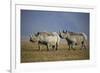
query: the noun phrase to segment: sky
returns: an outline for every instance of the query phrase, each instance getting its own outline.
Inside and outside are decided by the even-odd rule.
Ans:
[[[79,32],[84,32],[88,37],[89,35],[89,19],[90,21],[89,16],[91,14],[87,13],[84,13],[80,12],[82,13],[76,12],[65,12],[47,11],[31,10],[21,10],[21,16],[20,14],[21,18],[21,36],[28,36],[36,32],[45,32],[43,31],[50,32],[57,32],[65,30],[64,31],[68,30],[66,31]]]

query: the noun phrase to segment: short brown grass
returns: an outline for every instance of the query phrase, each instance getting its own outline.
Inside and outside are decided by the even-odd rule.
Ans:
[[[21,63],[25,63],[29,62],[27,63],[33,62],[37,62],[52,61],[60,61],[75,60],[87,60],[85,59],[89,60],[89,49],[87,48],[88,49],[83,49],[79,50],[81,49],[77,47],[77,49],[76,47],[74,51],[73,49],[68,50],[68,45],[65,43],[60,43],[59,48],[57,51],[52,49],[51,48],[48,52],[46,46],[45,45],[41,45],[41,50],[38,49],[38,47],[37,43],[32,43],[28,41],[21,41]]]

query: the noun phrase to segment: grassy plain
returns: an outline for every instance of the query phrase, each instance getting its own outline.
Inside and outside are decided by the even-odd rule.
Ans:
[[[52,49],[51,48],[48,52],[46,46],[45,45],[41,45],[41,50],[38,49],[38,44],[36,43],[32,43],[26,40],[27,41],[21,41],[21,63],[25,63],[38,62],[53,61],[61,61],[76,60],[89,60],[89,48],[85,49],[81,49],[80,51],[80,48],[76,47],[74,51],[73,49],[68,50],[68,46],[67,43],[61,43],[61,41],[59,47],[57,51]]]

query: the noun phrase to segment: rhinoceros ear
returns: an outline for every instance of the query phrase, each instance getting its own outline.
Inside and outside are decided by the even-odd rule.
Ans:
[[[39,33],[38,32],[36,33],[32,36],[36,36],[34,37],[38,36]]]

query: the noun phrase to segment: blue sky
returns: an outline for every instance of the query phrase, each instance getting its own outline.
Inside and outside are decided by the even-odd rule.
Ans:
[[[89,17],[89,13],[85,13],[73,12],[63,12],[49,11],[29,10],[21,10],[21,36],[28,36],[33,33],[42,31],[53,32],[57,32],[65,30],[75,32],[83,32],[87,34],[88,37],[89,35],[89,19],[90,21]]]

